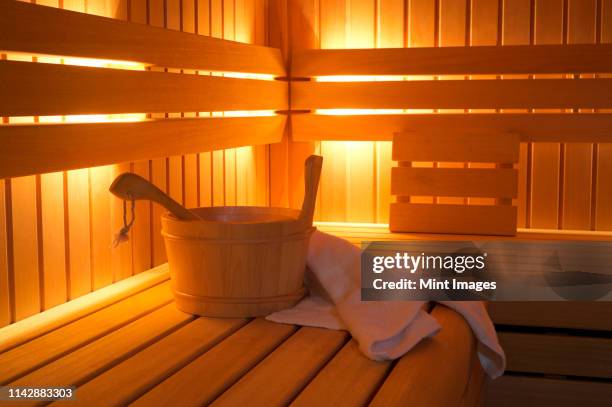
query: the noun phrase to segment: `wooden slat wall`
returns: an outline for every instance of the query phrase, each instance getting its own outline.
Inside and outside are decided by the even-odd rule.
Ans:
[[[187,206],[200,206],[226,204],[267,205],[269,201],[269,147],[265,144],[216,152],[198,153],[148,160],[0,180],[0,326],[6,325],[165,262],[165,254],[160,234],[159,209],[146,202],[136,204],[136,220],[129,242],[114,249],[110,247],[114,234],[122,225],[123,204],[108,193],[110,182],[119,172],[132,171],[150,179]],[[55,7],[127,21],[261,45],[268,43],[268,0],[35,0],[36,4]],[[156,117],[182,117],[209,116],[210,112],[170,112]],[[65,116],[46,116],[39,121],[59,123],[78,119]],[[3,122],[38,123],[38,117],[2,118]],[[31,57],[19,57],[9,54],[8,59],[31,61]],[[193,137],[202,129],[192,128]],[[0,59],[7,59],[7,55],[0,55]]]
[[[430,46],[562,44],[588,44],[612,42],[612,5],[609,1],[535,0],[500,1],[492,0],[318,0],[319,18],[318,22],[320,48],[417,47]],[[515,202],[518,207],[519,227],[585,230],[612,230],[612,209],[609,204],[612,188],[610,165],[610,146],[606,143],[538,143],[522,143],[519,170],[519,195]],[[387,153],[389,147],[386,142],[359,142],[321,141],[320,150],[326,159],[321,182],[319,221],[336,221],[388,223],[389,171],[394,164]],[[504,78],[528,78],[528,75],[504,75]],[[439,79],[460,79],[464,77],[447,75]],[[504,112],[529,112],[521,109],[504,109]],[[362,163],[358,168],[353,167],[354,162]],[[483,202],[473,198],[470,203]],[[308,58],[307,52],[299,58]],[[347,133],[342,139],[351,139]],[[364,139],[360,133],[356,140]]]
[[[608,204],[612,201],[612,182],[606,174],[612,174],[612,143],[610,144],[600,144],[594,146],[593,166],[594,170],[591,182],[595,187],[595,193],[591,195],[592,199],[592,204],[591,208],[595,215],[591,220],[591,227],[596,229],[607,230],[612,230],[612,205]],[[599,22],[599,32],[596,32],[596,41],[603,43],[612,43],[612,0],[602,0],[596,16]]]

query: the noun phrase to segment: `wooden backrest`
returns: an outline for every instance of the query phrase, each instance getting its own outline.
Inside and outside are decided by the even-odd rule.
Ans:
[[[471,132],[467,131],[459,132],[448,130],[441,131],[434,129],[395,134],[393,140],[392,159],[399,162],[418,161],[467,162],[518,163],[519,155],[519,134],[500,132]]]
[[[170,154],[193,153],[234,147],[272,143],[281,140],[286,117],[273,114],[288,107],[288,85],[273,78],[287,76],[279,49],[246,44],[59,9],[12,1],[1,1],[0,6],[0,50],[7,53],[9,60],[0,60],[0,117],[9,117],[9,124],[0,126],[0,179],[143,159],[165,157]],[[196,117],[198,112],[241,111],[265,111],[269,117]],[[79,123],[45,123],[44,115],[60,118],[65,115],[96,115]],[[106,114],[138,113],[137,123],[109,123]],[[35,123],[12,125],[11,116],[40,117]],[[166,112],[183,112],[190,119],[179,119],[181,115]],[[145,120],[145,114],[158,115],[155,120]],[[164,116],[176,118],[166,121]],[[241,131],[248,128],[248,135]]]
[[[519,134],[503,132],[461,131],[428,129],[420,131],[397,133],[393,137],[392,159],[398,162],[398,166],[391,169],[391,193],[397,196],[397,202],[391,204],[390,217],[390,230],[395,231],[437,233],[492,234],[511,235],[516,232],[517,212],[515,207],[511,205],[511,199],[517,197],[518,187],[518,171],[512,167],[519,160]],[[468,198],[495,198],[491,205],[469,204]],[[432,203],[415,202],[412,197],[436,197]],[[415,167],[414,162],[436,162],[430,167]],[[485,167],[475,167],[466,163],[490,163]],[[439,202],[439,197],[450,197],[451,202]],[[449,163],[450,167],[442,166],[440,162]]]

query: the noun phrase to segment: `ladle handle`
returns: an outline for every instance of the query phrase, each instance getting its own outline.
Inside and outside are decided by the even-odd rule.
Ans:
[[[310,225],[312,224],[318,188],[322,166],[323,161],[323,157],[316,155],[310,155],[305,162],[305,170],[304,174],[305,184],[305,193],[299,219]]]
[[[113,182],[109,189],[111,193],[120,198],[126,200],[132,199],[135,200],[150,200],[156,202],[164,207],[178,218],[184,220],[199,220],[200,218],[177,202],[169,196],[147,180],[133,173],[122,173]]]

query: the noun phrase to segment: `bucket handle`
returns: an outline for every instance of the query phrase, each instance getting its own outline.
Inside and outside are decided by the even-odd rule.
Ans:
[[[298,219],[306,224],[311,225],[313,220],[318,187],[322,168],[323,157],[316,155],[310,155],[305,162],[304,180],[305,186],[305,192],[301,210]]]

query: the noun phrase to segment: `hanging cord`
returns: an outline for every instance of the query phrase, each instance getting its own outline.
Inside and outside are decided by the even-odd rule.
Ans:
[[[112,247],[115,248],[121,243],[129,240],[129,232],[135,220],[135,202],[131,195],[128,192],[128,196],[131,203],[131,219],[128,223],[127,218],[127,201],[123,199],[123,226],[118,233],[116,233],[112,243]]]

